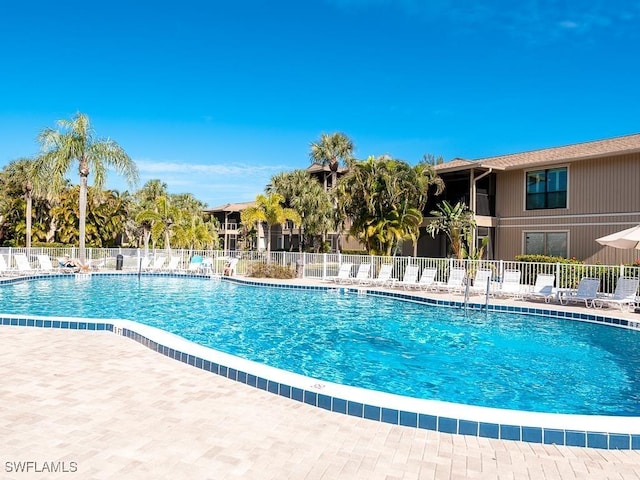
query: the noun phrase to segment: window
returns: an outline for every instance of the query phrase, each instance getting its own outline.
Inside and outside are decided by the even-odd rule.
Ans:
[[[533,171],[526,172],[526,210],[543,209],[566,208],[567,192],[567,167]]]
[[[525,232],[525,254],[540,255],[559,256],[564,258],[568,258],[568,236],[567,232]]]

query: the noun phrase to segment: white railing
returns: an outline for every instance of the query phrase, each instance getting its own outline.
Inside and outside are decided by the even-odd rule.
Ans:
[[[420,271],[428,266],[437,269],[436,281],[446,281],[451,268],[463,266],[466,270],[470,279],[478,268],[489,268],[492,272],[492,281],[500,282],[506,269],[515,269],[521,271],[521,284],[533,285],[539,273],[553,274],[556,278],[556,286],[562,288],[575,288],[582,277],[594,277],[600,279],[600,293],[610,293],[614,291],[617,280],[620,276],[640,277],[640,266],[520,262],[497,260],[465,260],[441,258],[411,257],[392,257],[330,253],[321,254],[277,251],[270,253],[270,263],[279,266],[289,268],[303,277],[321,279],[337,275],[340,265],[344,263],[353,263],[353,274],[361,263],[372,263],[372,276],[376,276],[382,264],[393,264],[393,278],[402,279],[407,264],[418,265]],[[175,249],[170,250],[160,249],[112,248],[105,249],[86,248],[87,263],[98,268],[115,269],[120,259],[122,270],[134,271],[139,268],[141,258],[146,257],[152,261],[159,256],[165,256],[168,262],[170,257],[179,257],[177,270],[186,270],[192,258],[198,256],[211,259],[212,271],[216,273],[222,273],[226,262],[231,257],[239,259],[236,269],[237,275],[246,275],[254,265],[267,263],[267,252]],[[78,248],[60,248],[33,247],[29,249],[22,248],[0,247],[0,252],[9,268],[15,267],[13,256],[17,253],[26,253],[31,265],[37,269],[37,254],[48,254],[53,260],[67,255],[72,258],[77,258]]]

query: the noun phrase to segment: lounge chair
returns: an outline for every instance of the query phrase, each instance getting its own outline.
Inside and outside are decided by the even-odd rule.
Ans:
[[[545,303],[549,303],[551,299],[555,297],[556,293],[554,289],[555,279],[555,275],[551,274],[537,274],[536,281],[532,289],[523,296],[528,300],[539,299],[544,299]]]
[[[337,275],[333,276],[329,276],[325,278],[325,281],[337,283],[348,281],[351,275],[351,271],[353,264],[351,263],[344,263],[340,265]]]
[[[498,289],[493,293],[497,296],[506,297],[510,297],[514,299],[522,299],[527,289],[520,282],[521,274],[520,270],[508,269],[503,272],[502,281]]]
[[[3,255],[0,255],[0,275],[10,275],[15,273],[15,270],[10,268],[9,267]]]
[[[239,259],[237,258],[231,258],[225,265],[223,271],[223,275],[228,276],[234,276],[236,273],[237,266]],[[212,268],[210,269],[212,272]],[[212,262],[211,265],[212,266]]]
[[[491,283],[492,271],[489,269],[477,269],[474,276],[473,285],[469,286],[469,294],[485,294],[487,291],[487,283],[489,283],[489,293],[491,288],[490,283]]]
[[[59,267],[54,267],[54,266],[49,256],[44,254],[40,254],[42,255],[37,255],[37,259],[40,267],[38,270],[44,273],[72,273],[76,270],[79,270],[79,267],[66,267],[58,260]]]
[[[415,288],[418,281],[419,269],[419,265],[407,265],[403,276],[402,280],[397,283],[398,286],[401,286],[406,289]]]
[[[464,289],[464,284],[466,276],[466,272],[465,268],[461,267],[455,267],[451,269],[448,279],[446,283],[438,283],[437,287],[439,291],[445,291],[449,293],[461,293]]]
[[[371,284],[374,286],[394,286],[396,279],[392,278],[393,264],[382,264],[376,278],[371,279]]]
[[[371,263],[360,263],[358,267],[355,277],[350,277],[347,281],[354,284],[367,285],[371,283],[370,273],[371,269]]]
[[[161,270],[164,265],[166,261],[166,257],[162,255],[157,255],[159,256],[156,256],[153,262],[147,267],[147,271],[157,271]]]
[[[27,260],[26,254],[22,253],[17,253],[19,254],[14,254],[14,259],[16,263],[18,272],[23,273],[33,273],[37,270],[31,266],[28,259]]]
[[[202,256],[198,255],[193,255],[188,266],[188,271],[191,272],[195,272],[201,269],[203,259]]]
[[[619,307],[623,312],[625,305],[631,311],[635,311],[636,297],[640,280],[638,277],[619,277],[616,288],[612,296],[608,297],[599,297],[593,301],[593,307],[602,308],[603,306],[612,307]]]
[[[175,272],[179,270],[179,265],[181,258],[176,256],[171,256],[168,264],[165,269],[166,271],[171,272]]]
[[[423,269],[423,270],[418,281],[415,285],[414,288],[421,290],[436,290],[437,288],[435,278],[436,278],[437,268],[427,267]]]
[[[139,271],[147,271],[151,262],[150,258],[146,257],[142,257],[139,259],[139,263],[138,267]]]
[[[569,303],[577,303],[584,302],[585,306],[589,307],[593,306],[593,302],[598,296],[598,290],[600,283],[600,279],[596,278],[582,277],[576,290],[560,290],[559,292],[558,299],[561,304],[566,305]]]

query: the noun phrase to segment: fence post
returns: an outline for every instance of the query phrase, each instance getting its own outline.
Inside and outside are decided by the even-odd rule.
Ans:
[[[555,274],[556,280],[556,287],[559,288],[561,287],[560,280],[560,270],[561,266],[559,262],[557,262],[556,265],[556,270]],[[573,288],[572,286],[569,288]]]
[[[624,264],[621,264],[620,267],[620,277],[623,277],[625,273],[625,268]]]
[[[326,277],[326,272],[327,260],[326,262],[327,255],[328,254],[324,253],[322,255],[322,279],[325,279]]]

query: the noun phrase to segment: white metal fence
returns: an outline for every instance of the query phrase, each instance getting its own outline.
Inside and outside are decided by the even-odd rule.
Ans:
[[[301,277],[321,279],[336,275],[341,264],[352,263],[354,275],[359,264],[368,263],[372,264],[371,275],[375,277],[382,264],[393,264],[393,278],[402,279],[407,265],[417,265],[420,270],[429,267],[437,269],[436,281],[446,281],[452,267],[463,267],[467,270],[469,278],[473,278],[474,272],[479,268],[486,268],[492,270],[492,281],[500,282],[505,270],[512,269],[521,271],[521,284],[533,285],[538,273],[553,274],[556,278],[556,286],[562,288],[575,288],[582,277],[594,277],[600,279],[600,292],[607,293],[613,292],[618,278],[622,276],[640,277],[640,267],[620,265],[593,265],[562,263],[543,263],[494,260],[465,260],[441,258],[409,257],[393,257],[339,254],[335,253],[320,254],[291,252],[270,252],[270,264],[290,268]],[[239,259],[236,269],[237,275],[246,275],[254,265],[267,263],[267,252],[210,250],[160,249],[153,250],[118,248],[106,249],[86,248],[87,263],[102,269],[115,269],[120,256],[122,270],[137,271],[144,256],[153,261],[159,256],[179,258],[176,270],[187,269],[194,255],[211,259],[211,268],[214,273],[222,273],[227,260],[232,257]],[[9,267],[14,266],[13,256],[17,253],[26,253],[32,267],[37,268],[37,254],[48,254],[53,260],[68,255],[72,258],[77,258],[77,248],[49,248],[39,247],[27,249],[19,248],[0,247],[0,253]]]

